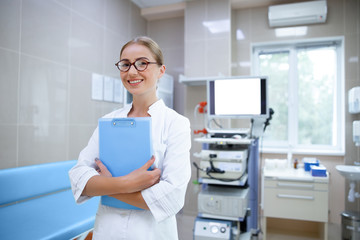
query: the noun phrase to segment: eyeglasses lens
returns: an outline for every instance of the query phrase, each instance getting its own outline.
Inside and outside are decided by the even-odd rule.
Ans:
[[[147,68],[148,64],[149,63],[145,60],[140,59],[138,60],[134,63],[134,65],[138,71],[143,71]]]
[[[135,69],[139,71],[144,71],[147,67],[149,63],[146,60],[140,59],[136,61],[133,64],[129,61],[125,60],[119,62],[118,65],[117,65],[120,71],[126,72],[130,69],[131,65],[134,65]]]
[[[130,62],[126,61],[122,61],[117,64],[119,65],[117,65],[120,71],[126,71],[130,68],[131,64]]]

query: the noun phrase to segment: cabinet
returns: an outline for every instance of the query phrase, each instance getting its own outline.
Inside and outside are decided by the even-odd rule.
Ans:
[[[296,220],[294,221],[287,221],[296,224],[306,224],[306,222],[317,222],[320,230],[316,235],[322,236],[323,239],[327,239],[328,205],[328,190],[329,177],[312,177],[309,172],[306,172],[302,169],[288,169],[284,171],[263,171],[263,205],[264,216],[263,225],[264,239],[266,239],[267,232],[271,232],[271,228],[268,223],[270,219],[285,219]],[[281,227],[275,224],[271,224],[278,232]],[[286,232],[291,235],[292,233],[288,231],[292,227],[287,227]],[[299,234],[294,226],[293,234]],[[300,230],[306,232],[306,230],[298,228]],[[280,225],[282,221],[278,221]]]

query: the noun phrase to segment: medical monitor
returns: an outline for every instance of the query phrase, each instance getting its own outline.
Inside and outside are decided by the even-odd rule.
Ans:
[[[267,85],[267,77],[232,77],[230,78],[221,78],[207,81],[207,92],[208,116],[212,118],[268,118]]]

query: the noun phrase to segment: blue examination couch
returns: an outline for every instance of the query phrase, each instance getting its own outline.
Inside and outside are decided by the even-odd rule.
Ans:
[[[76,160],[64,161],[0,170],[0,240],[20,240],[24,239],[31,240],[40,240],[47,239],[58,240],[72,239],[83,236],[93,228],[95,217],[99,202],[99,197],[93,198],[86,202],[80,205],[76,204],[70,188],[70,184],[68,173],[71,167],[75,165]]]

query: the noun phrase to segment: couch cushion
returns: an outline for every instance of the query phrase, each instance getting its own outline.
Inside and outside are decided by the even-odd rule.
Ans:
[[[41,164],[15,168],[3,169],[0,170],[0,193],[0,205],[6,204],[17,201],[65,189],[70,187],[70,182],[68,172],[76,163],[76,160],[68,160],[70,161],[65,161]]]
[[[66,190],[54,194],[48,195],[0,208],[0,235],[2,240],[25,239],[31,240],[50,239],[70,239],[92,228],[93,228],[95,217],[99,202],[99,197],[95,197],[84,203],[79,205],[75,203],[71,190]]]

